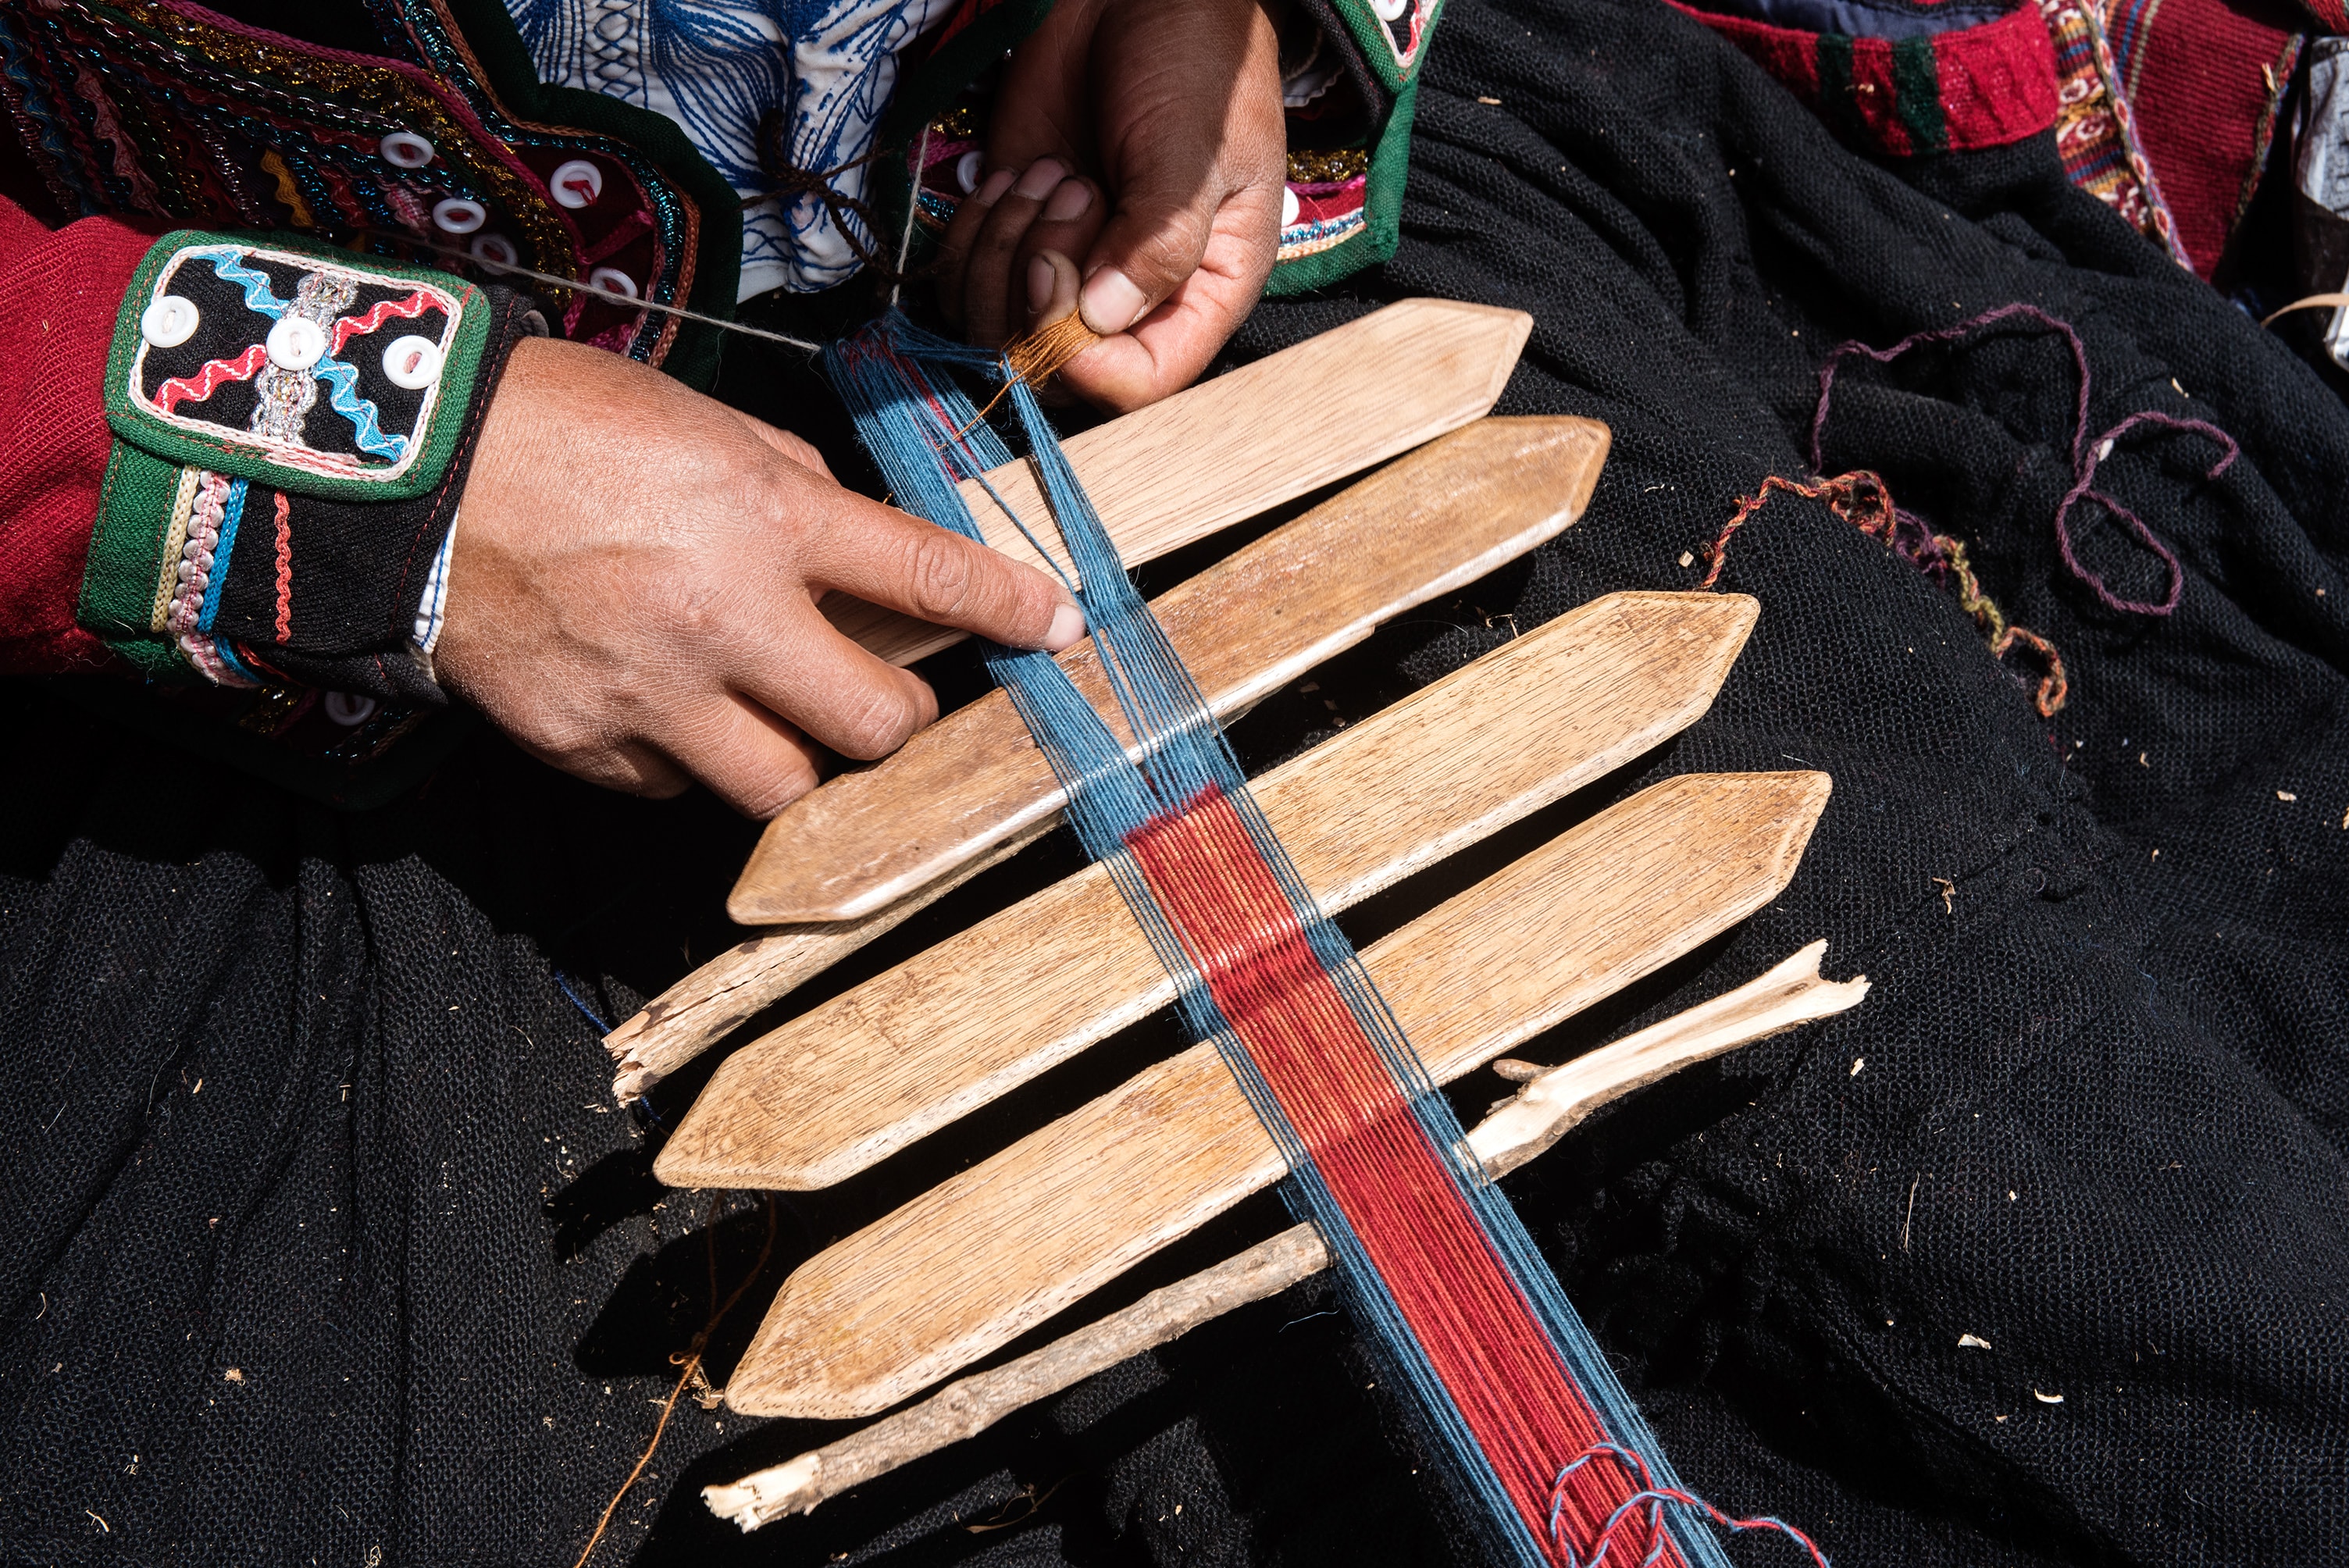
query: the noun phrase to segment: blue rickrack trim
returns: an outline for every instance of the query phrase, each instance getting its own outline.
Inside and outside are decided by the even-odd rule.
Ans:
[[[223,504],[222,521],[213,550],[213,566],[197,621],[197,630],[208,634],[214,624],[229,569],[235,537],[249,490],[249,480],[240,478],[232,480],[229,493]]]
[[[194,248],[188,253],[210,260],[218,277],[243,290],[247,307],[275,319],[282,319],[291,307],[291,304],[275,296],[270,278],[256,269],[243,265],[240,259],[247,253],[242,247],[212,246]]]
[[[369,454],[398,461],[408,450],[409,439],[405,435],[388,435],[380,429],[378,406],[357,392],[357,368],[342,360],[328,356],[317,360],[311,373],[329,387],[329,405],[353,425],[356,443]]]

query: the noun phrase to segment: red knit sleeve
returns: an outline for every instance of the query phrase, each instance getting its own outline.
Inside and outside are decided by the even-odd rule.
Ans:
[[[99,640],[76,624],[76,605],[112,439],[102,406],[103,376],[120,300],[156,233],[109,219],[89,217],[52,232],[12,202],[0,198],[0,675],[98,668],[115,662]]]

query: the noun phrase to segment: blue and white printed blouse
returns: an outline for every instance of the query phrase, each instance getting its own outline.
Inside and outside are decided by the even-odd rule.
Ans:
[[[900,53],[947,14],[954,0],[504,0],[544,82],[604,93],[662,114],[681,126],[703,158],[745,197],[773,188],[775,176],[761,165],[761,123],[778,113],[788,126],[787,152],[794,168],[812,171],[840,169],[865,154],[895,88]],[[854,253],[822,202],[803,195],[787,206],[775,198],[745,210],[740,299],[777,288],[812,293],[844,281],[858,270]],[[854,199],[864,196],[867,170],[860,166],[838,175],[833,187]]]

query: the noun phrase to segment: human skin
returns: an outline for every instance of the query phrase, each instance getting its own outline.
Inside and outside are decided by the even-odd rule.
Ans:
[[[1205,369],[1259,297],[1277,251],[1287,154],[1275,28],[1259,0],[1062,0],[1014,53],[995,98],[981,181],[943,235],[938,268],[939,307],[974,343],[1002,345],[1057,314],[1050,254],[1075,260],[1084,323],[1103,338],[1061,370],[1060,382],[1103,408],[1125,412],[1180,390]]]
[[[766,818],[817,783],[825,748],[857,760],[885,756],[937,715],[936,698],[919,676],[880,661],[833,629],[817,604],[832,590],[1017,646],[1061,650],[1082,635],[1081,615],[1053,579],[993,551],[839,486],[809,444],[616,355],[554,339],[527,339],[516,348],[489,411],[456,527],[444,624],[434,659],[440,678],[538,758],[599,784],[648,796],[676,795],[696,779],[748,816]]]
[[[1061,650],[1082,634],[1081,614],[1047,575],[839,486],[808,443],[618,356],[557,341],[531,339],[515,349],[488,413],[457,523],[437,675],[536,757],[596,783],[644,795],[672,796],[698,779],[746,815],[765,819],[815,785],[832,753],[862,761],[887,754],[937,715],[936,698],[917,676],[876,659],[834,630],[817,606],[833,590],[1016,646]],[[1258,0],[1062,0],[1007,67],[989,138],[990,171],[944,236],[940,304],[973,341],[997,345],[1077,308],[1102,337],[1061,372],[1063,384],[1107,408],[1134,408],[1181,388],[1202,371],[1258,296],[1277,247],[1285,151],[1276,36]]]

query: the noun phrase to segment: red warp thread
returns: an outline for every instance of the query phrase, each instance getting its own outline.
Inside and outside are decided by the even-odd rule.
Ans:
[[[1177,811],[1155,818],[1125,841],[1158,905],[1297,1135],[1533,1539],[1587,1550],[1616,1532],[1638,1536],[1642,1560],[1684,1568],[1684,1561],[1658,1519],[1640,1514],[1627,1531],[1619,1514],[1639,1490],[1617,1467],[1583,1467],[1560,1480],[1560,1465],[1608,1439],[1597,1412],[1564,1365],[1523,1291],[1492,1245],[1442,1151],[1433,1145],[1385,1060],[1310,946],[1293,907],[1229,799],[1212,785]]]

